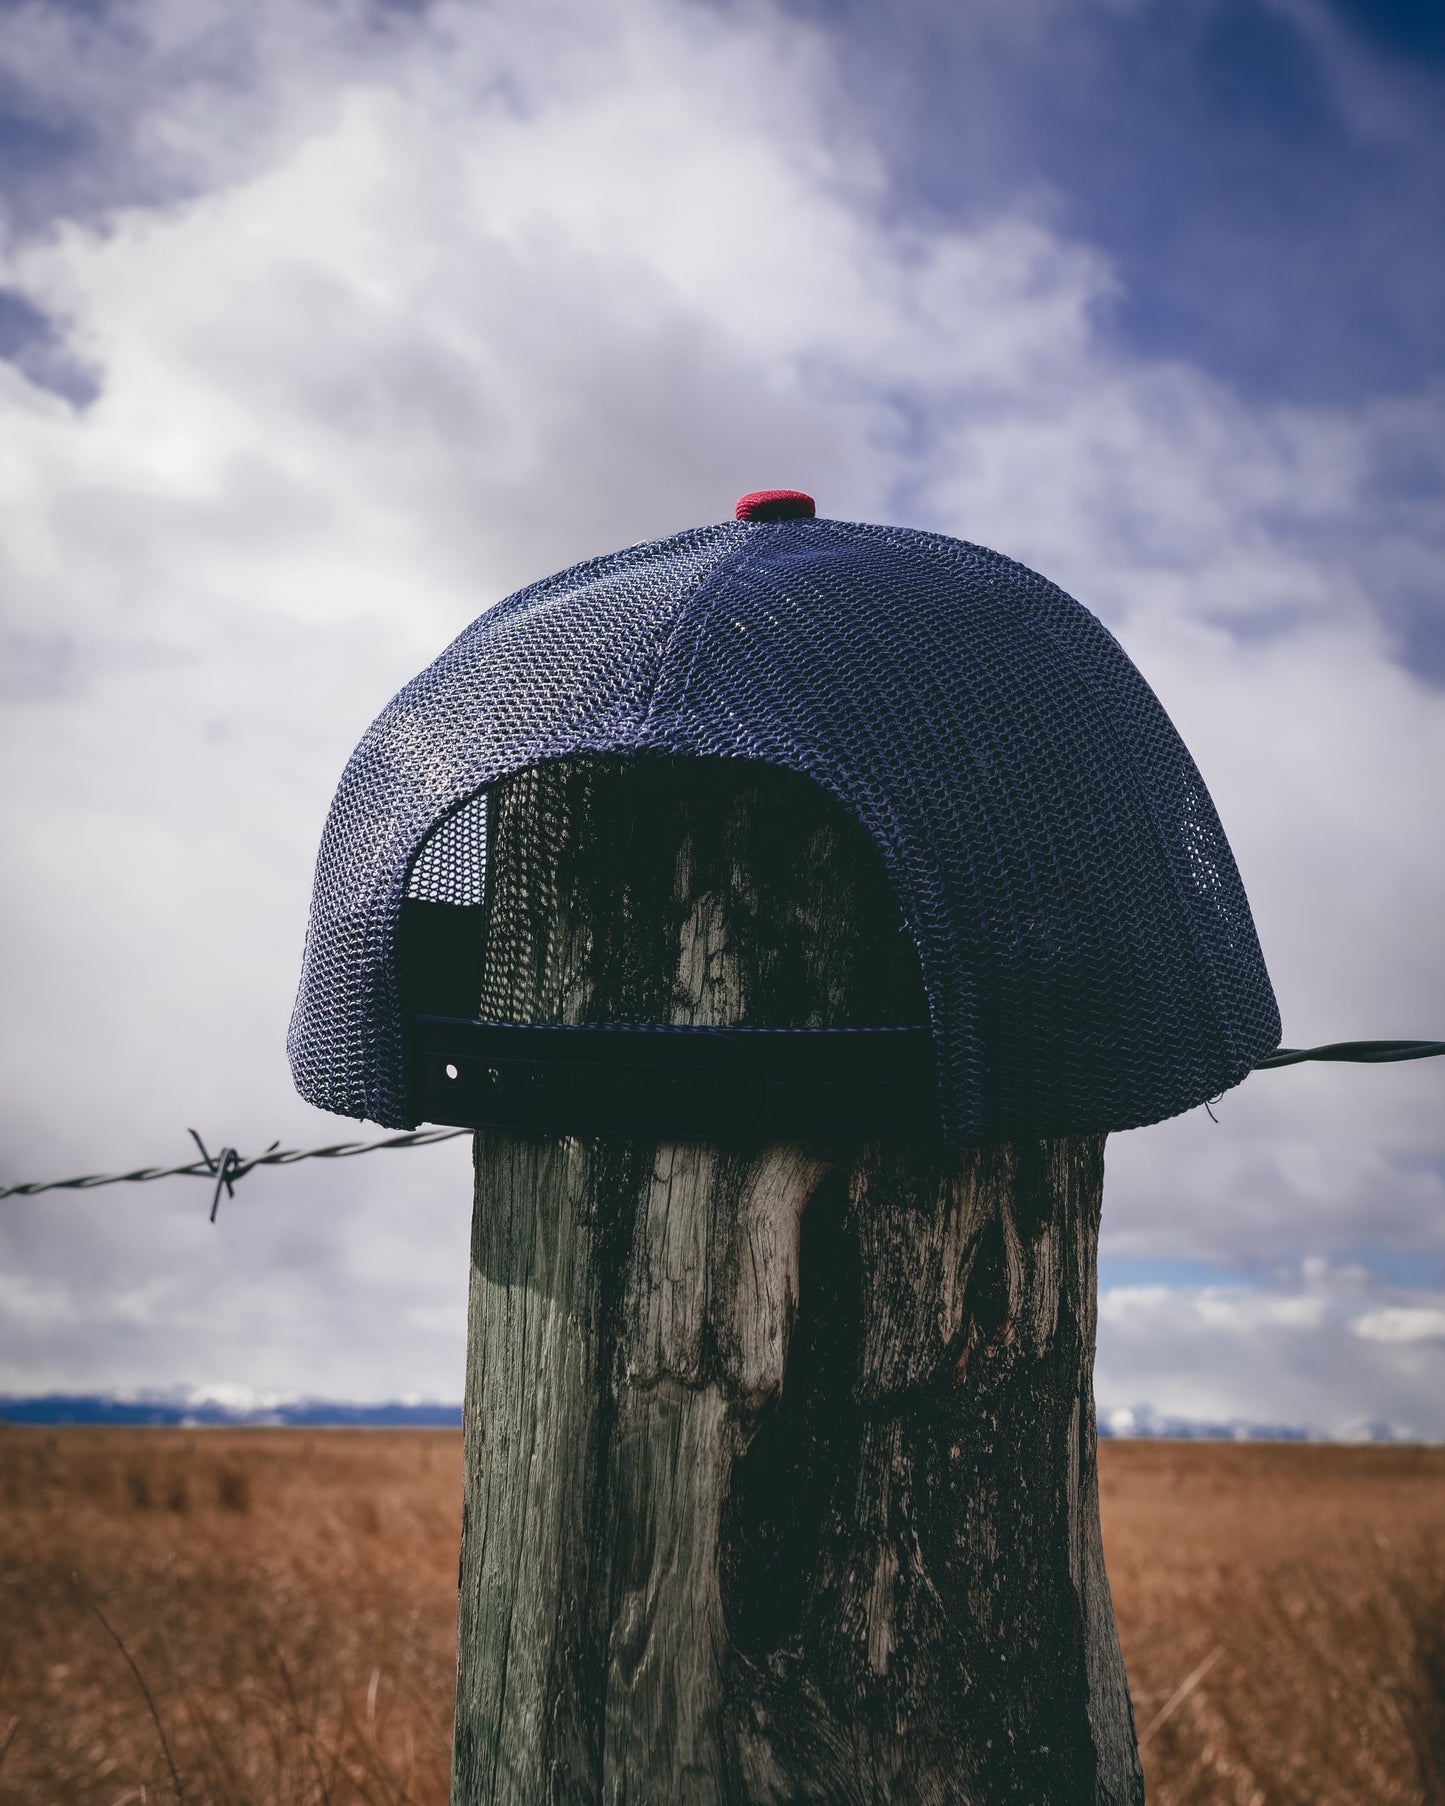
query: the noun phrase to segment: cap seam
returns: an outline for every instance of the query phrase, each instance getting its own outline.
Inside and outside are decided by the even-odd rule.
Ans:
[[[645,738],[652,733],[658,696],[673,648],[683,628],[700,604],[704,604],[704,612],[695,629],[691,660],[683,684],[684,691],[691,686],[701,653],[703,634],[720,597],[711,594],[724,574],[746,568],[756,557],[759,544],[774,523],[737,522],[738,527],[749,529],[743,543],[719,559],[704,579],[682,602],[661,648],[638,731]]]

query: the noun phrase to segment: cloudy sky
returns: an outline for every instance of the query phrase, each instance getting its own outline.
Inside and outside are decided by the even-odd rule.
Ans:
[[[1423,0],[607,0],[256,0],[11,0],[0,33],[0,984],[0,1182],[185,1160],[191,1124],[215,1143],[311,1145],[356,1131],[293,1096],[283,1050],[320,824],[345,757],[381,703],[479,611],[522,583],[588,555],[728,514],[739,491],[777,484],[809,489],[824,514],[925,526],[991,545],[1046,572],[1106,620],[1164,699],[1206,776],[1241,865],[1292,1045],[1359,1036],[1445,1037],[1445,220],[1445,24]],[[1109,1143],[1098,1394],[1105,1418],[1177,1416],[1445,1436],[1445,1063],[1261,1073],[1217,1106]],[[470,1188],[465,1144],[252,1176],[211,1227],[205,1189],[191,1181],[0,1202],[0,1391],[194,1388],[218,1395],[459,1396]]]

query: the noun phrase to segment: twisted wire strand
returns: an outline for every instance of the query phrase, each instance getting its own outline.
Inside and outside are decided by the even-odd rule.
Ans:
[[[1254,1070],[1282,1067],[1306,1061],[1334,1061],[1358,1063],[1387,1063],[1430,1057],[1445,1054],[1445,1041],[1419,1041],[1386,1040],[1382,1041],[1350,1041],[1323,1045],[1308,1049],[1280,1048],[1257,1062]]]

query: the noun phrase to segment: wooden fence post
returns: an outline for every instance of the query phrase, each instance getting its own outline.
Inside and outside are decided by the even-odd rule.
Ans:
[[[1099,1540],[1092,1373],[1103,1136],[978,1146],[643,1143],[486,1131],[476,1137],[453,1806],[718,1806],[1140,1802],[1143,1783]],[[519,1020],[827,1026],[927,1021],[918,965],[875,850],[845,811],[801,778],[738,762],[576,759],[523,772],[493,790],[488,843],[490,914],[481,1015]]]

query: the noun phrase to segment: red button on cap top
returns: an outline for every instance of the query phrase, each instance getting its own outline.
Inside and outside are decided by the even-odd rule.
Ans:
[[[735,517],[740,520],[765,521],[814,518],[816,512],[814,499],[805,493],[786,489],[757,491],[743,496],[735,503]]]

